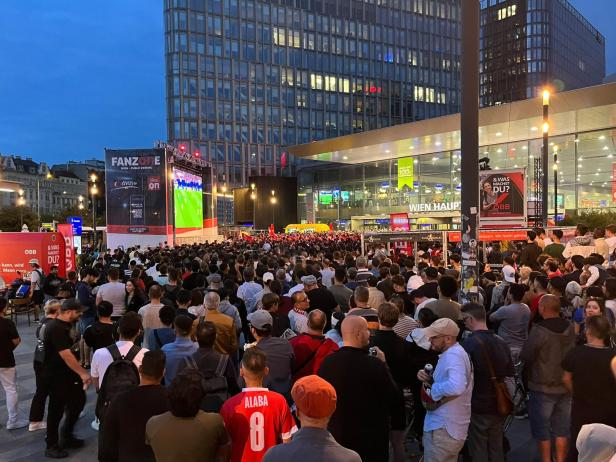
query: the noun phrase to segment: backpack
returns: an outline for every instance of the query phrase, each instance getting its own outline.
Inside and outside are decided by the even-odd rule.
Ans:
[[[202,386],[205,392],[205,396],[200,406],[201,409],[206,412],[219,412],[223,404],[230,396],[228,390],[228,385],[227,380],[224,374],[226,369],[229,356],[221,354],[219,358],[217,366],[213,374],[204,374],[199,368],[194,358],[190,356],[184,358],[185,364],[187,368],[191,368],[198,371],[203,377],[202,382]]]
[[[123,357],[115,343],[106,347],[112,357],[113,361],[106,370],[98,395],[95,412],[96,417],[102,422],[110,404],[120,393],[139,386],[140,380],[138,370],[133,361],[142,348],[134,344],[124,357]]]
[[[45,285],[47,281],[47,278],[41,269],[35,269],[34,272],[38,273],[40,279],[38,283],[38,287],[37,290],[42,290]]]

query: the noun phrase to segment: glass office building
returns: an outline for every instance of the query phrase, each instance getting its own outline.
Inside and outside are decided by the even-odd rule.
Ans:
[[[185,144],[192,152],[196,151],[215,164],[219,182],[231,186],[245,185],[249,176],[280,174],[283,147],[455,113],[459,106],[460,4],[458,0],[284,0],[263,1],[242,0],[164,0],[168,140],[175,145]],[[290,160],[283,174],[295,174],[296,159]],[[232,213],[232,208],[219,205],[218,209]]]
[[[336,224],[339,228],[358,230],[382,230],[391,228],[391,213],[407,214],[411,229],[456,229],[460,222],[460,197],[462,186],[460,174],[460,114],[447,116],[288,148],[297,156],[318,162],[299,171],[299,218],[307,222]],[[558,153],[557,180],[558,184],[557,199],[559,214],[583,210],[616,209],[616,82],[552,95],[550,107],[550,136],[548,206],[550,216],[554,215],[553,153]],[[536,200],[533,186],[536,180],[535,159],[541,156],[542,99],[536,98],[527,100],[481,109],[479,136],[480,146],[479,158],[488,157],[490,169],[526,168],[527,194],[529,209]]]
[[[558,91],[570,90],[600,84],[605,76],[605,39],[567,0],[481,0],[481,62],[480,93],[482,106],[489,106],[534,97],[547,85]]]

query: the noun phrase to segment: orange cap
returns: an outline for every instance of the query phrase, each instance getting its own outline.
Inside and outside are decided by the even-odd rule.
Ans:
[[[298,380],[294,385],[291,392],[292,397],[298,409],[306,416],[317,419],[328,417],[332,415],[336,408],[336,404],[337,396],[334,387],[328,382],[322,378],[316,375],[309,375]]]

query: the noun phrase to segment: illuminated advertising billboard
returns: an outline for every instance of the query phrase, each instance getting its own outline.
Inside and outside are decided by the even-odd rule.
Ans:
[[[105,172],[107,215],[107,233],[162,235],[166,233],[165,161],[165,153],[163,149],[147,149],[143,150],[106,150],[106,168]]]

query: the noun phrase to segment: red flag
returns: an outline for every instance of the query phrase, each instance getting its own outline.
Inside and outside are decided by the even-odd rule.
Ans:
[[[282,152],[280,159],[280,162],[281,168],[285,168],[287,164],[287,156],[286,152]]]

